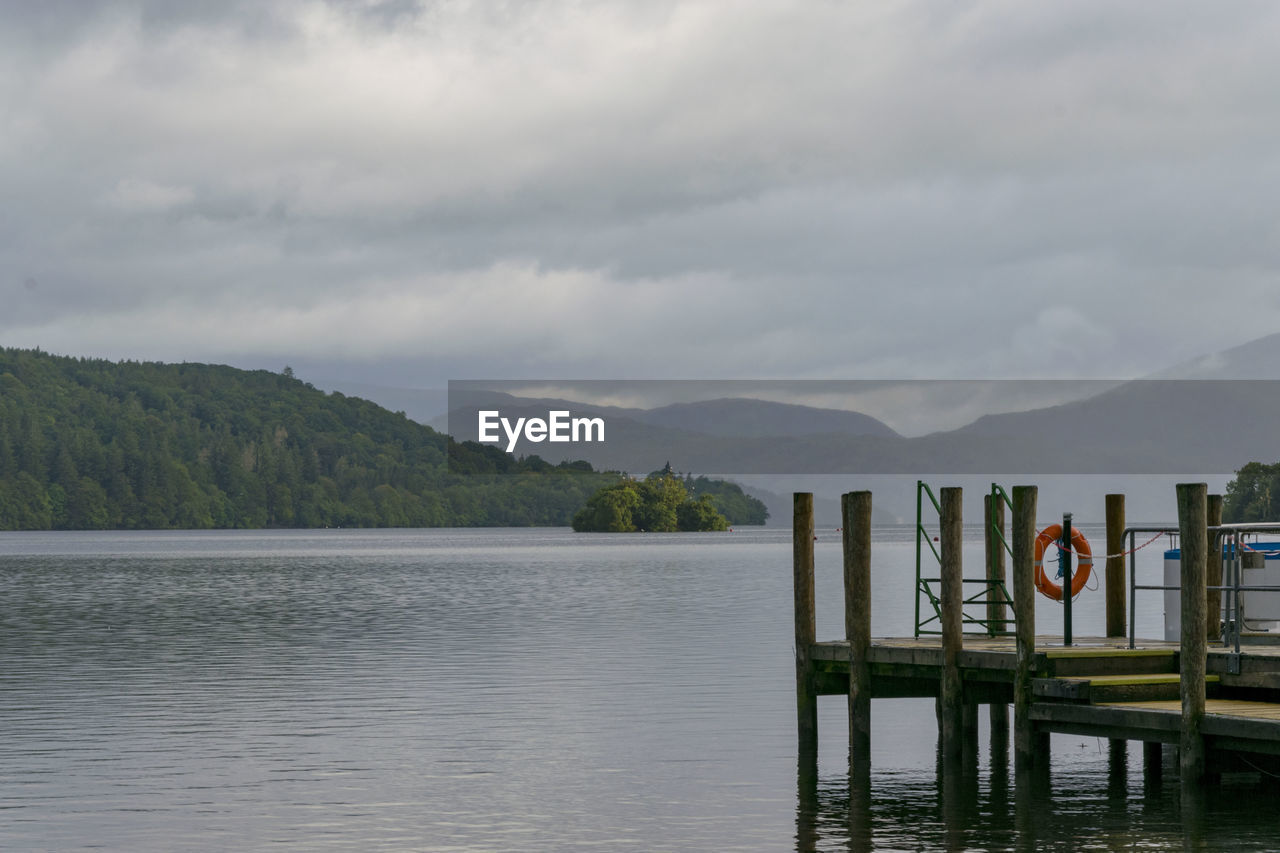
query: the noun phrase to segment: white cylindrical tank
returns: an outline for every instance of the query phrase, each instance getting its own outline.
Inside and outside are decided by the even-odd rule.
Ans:
[[[1249,591],[1241,590],[1241,608],[1243,616],[1243,627],[1246,632],[1269,632],[1280,633],[1280,592]],[[1280,542],[1248,542],[1248,548],[1257,552],[1266,552],[1263,568],[1243,569],[1241,579],[1242,588],[1253,585],[1280,587]],[[1180,594],[1178,589],[1168,589],[1163,591],[1164,601],[1164,639],[1174,641],[1180,640]],[[1180,586],[1180,549],[1171,549],[1164,552],[1164,586]],[[1224,584],[1228,581],[1224,570]],[[1226,606],[1225,594],[1222,605]]]

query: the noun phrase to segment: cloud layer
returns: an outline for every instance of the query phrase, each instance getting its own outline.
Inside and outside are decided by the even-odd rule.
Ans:
[[[0,343],[86,355],[263,363],[390,365],[431,385],[451,376],[786,377],[1130,376],[1278,329],[1280,228],[1272,202],[1280,169],[1280,121],[1270,83],[1280,75],[1280,13],[1270,4],[1123,6],[1107,3],[858,4],[773,2],[294,3],[48,3],[0,11],[0,327]]]

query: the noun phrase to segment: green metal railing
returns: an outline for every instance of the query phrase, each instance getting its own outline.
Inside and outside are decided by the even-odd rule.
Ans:
[[[940,624],[941,617],[940,600],[933,592],[929,584],[931,579],[922,578],[922,539],[929,546],[940,568],[941,555],[935,547],[924,525],[923,514],[923,499],[926,494],[934,508],[940,523],[941,507],[929,486],[921,480],[917,480],[916,519],[915,580],[916,591],[915,600],[915,627],[914,636],[918,638],[923,633],[940,633],[940,630],[925,630],[925,625],[935,621]],[[926,596],[931,605],[935,615],[924,622],[921,621],[921,595]]]
[[[940,570],[941,555],[924,523],[925,497],[929,499],[940,525],[941,507],[931,488],[923,481],[917,481],[915,635],[941,633],[940,577],[925,577],[923,573],[923,543],[927,545]],[[1013,617],[1007,608],[1005,618],[996,620],[974,617],[963,611],[970,605],[986,605],[998,602],[1009,605],[1012,601],[1004,581],[984,578],[962,578],[962,583],[982,585],[980,591],[962,601],[962,625],[980,625],[986,635],[994,637],[1012,634]],[[991,530],[986,533],[1011,555],[1012,551],[1001,530],[994,523],[995,514],[993,510]],[[993,508],[999,499],[1011,508],[1012,503],[1005,491],[993,482],[991,496]],[[933,615],[921,618],[921,597],[929,603]],[[934,591],[934,584],[939,585],[939,593]],[[991,597],[998,592],[1000,599]],[[937,627],[928,627],[936,623]]]

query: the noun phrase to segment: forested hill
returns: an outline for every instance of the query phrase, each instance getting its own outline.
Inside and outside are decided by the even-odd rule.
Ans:
[[[552,466],[535,458],[518,462],[497,448],[461,443],[362,399],[325,393],[289,375],[203,364],[123,363],[52,356],[38,351],[0,349],[0,529],[196,528],[567,525],[573,514],[599,487],[618,481],[619,475],[593,472],[585,463]]]

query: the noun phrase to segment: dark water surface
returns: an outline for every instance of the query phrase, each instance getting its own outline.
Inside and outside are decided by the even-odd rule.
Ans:
[[[1018,796],[999,745],[984,740],[970,767],[955,775],[938,773],[932,701],[886,700],[874,703],[872,783],[850,785],[843,697],[820,702],[821,749],[815,778],[796,756],[789,530],[657,535],[577,535],[561,530],[380,531],[0,534],[0,849],[256,849],[279,843],[304,849],[517,850],[1060,849],[1275,849],[1280,847],[1280,796],[1246,776],[1207,792],[1204,803],[1181,803],[1170,757],[1163,785],[1144,779],[1139,745],[1118,761],[1098,739],[1056,735],[1050,789]],[[911,633],[914,551],[907,530],[886,527],[873,545],[875,635]],[[819,637],[842,634],[839,534],[823,531],[818,544]],[[1077,635],[1099,630],[1103,596],[1095,591],[1077,601]],[[1159,601],[1139,602],[1142,634],[1159,632]],[[981,565],[981,534],[974,529],[965,564]],[[1037,618],[1044,627],[1058,616],[1046,600]]]

